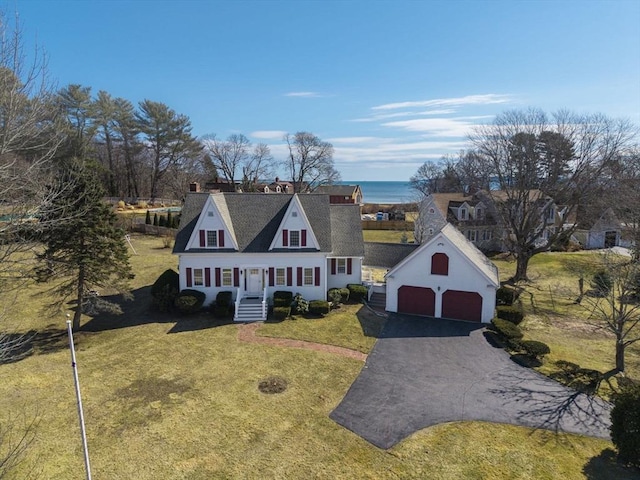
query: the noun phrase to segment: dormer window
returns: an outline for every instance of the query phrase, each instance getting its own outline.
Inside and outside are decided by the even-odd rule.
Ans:
[[[300,246],[300,232],[295,230],[293,230],[289,232],[289,246],[295,248]]]
[[[298,214],[296,211],[292,211],[291,214],[291,216],[295,218],[296,216],[297,218]]]
[[[277,193],[281,193],[281,188],[278,184],[276,187],[276,191]]]
[[[207,213],[208,217],[212,217],[214,216],[214,212],[212,211],[208,211]]]
[[[199,230],[199,246],[202,248],[224,248],[224,230]]]
[[[555,221],[555,209],[552,207],[548,209],[547,214],[547,221],[551,223]]]
[[[476,207],[475,214],[476,212],[476,219],[482,219],[484,215],[484,212],[482,208],[480,207]]]
[[[460,220],[467,220],[468,218],[468,211],[466,207],[460,207],[459,212],[459,216]]]

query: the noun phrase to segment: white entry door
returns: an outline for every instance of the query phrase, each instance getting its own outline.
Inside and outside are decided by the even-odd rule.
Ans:
[[[256,268],[247,269],[247,293],[261,293],[263,289],[262,280],[262,269]]]

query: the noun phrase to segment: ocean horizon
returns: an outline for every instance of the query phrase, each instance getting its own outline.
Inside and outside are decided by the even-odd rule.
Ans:
[[[417,196],[416,192],[412,190],[408,181],[361,181],[353,180],[351,181],[341,181],[340,184],[351,185],[359,185],[362,191],[364,203],[395,204],[404,203],[409,203],[417,201]]]

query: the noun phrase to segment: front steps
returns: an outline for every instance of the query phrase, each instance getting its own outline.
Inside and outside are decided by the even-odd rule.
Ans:
[[[240,303],[238,310],[235,314],[234,319],[235,322],[253,322],[266,320],[267,319],[262,317],[262,302],[260,299],[248,298],[243,298]]]
[[[386,293],[380,293],[374,292],[371,297],[369,301],[367,302],[370,307],[376,310],[382,311],[386,311]]]

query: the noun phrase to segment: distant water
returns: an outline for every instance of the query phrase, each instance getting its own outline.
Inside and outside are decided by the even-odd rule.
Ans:
[[[342,184],[355,185],[360,185],[363,195],[363,199],[364,203],[373,203],[388,204],[407,203],[416,201],[416,193],[409,187],[409,182],[399,181],[343,181]]]

